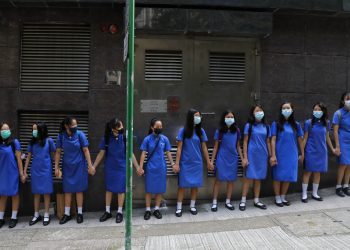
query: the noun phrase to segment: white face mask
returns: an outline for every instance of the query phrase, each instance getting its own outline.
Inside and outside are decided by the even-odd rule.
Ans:
[[[199,116],[194,116],[194,124],[197,125],[201,123],[201,117]]]
[[[349,108],[350,108],[350,100],[347,100],[344,102],[346,107]]]
[[[263,111],[259,111],[254,114],[256,120],[261,121],[262,120],[264,116],[264,112]]]
[[[230,127],[235,121],[236,120],[232,117],[233,118],[225,118],[225,122],[228,127]]]

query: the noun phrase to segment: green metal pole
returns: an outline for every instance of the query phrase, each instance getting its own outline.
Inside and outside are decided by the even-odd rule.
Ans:
[[[134,30],[135,8],[135,0],[129,0],[129,12],[128,51],[127,76],[127,148],[126,157],[127,161],[126,186],[126,209],[125,232],[125,250],[131,250],[132,220],[132,172],[133,141],[133,123],[134,101]]]

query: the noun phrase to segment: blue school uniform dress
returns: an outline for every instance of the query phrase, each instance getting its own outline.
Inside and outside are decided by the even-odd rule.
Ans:
[[[308,139],[305,146],[305,170],[311,172],[327,172],[328,168],[328,154],[326,140],[326,135],[330,128],[329,122],[327,122],[327,127],[322,125],[323,124],[318,118],[312,126],[312,120],[310,119],[305,121],[304,126],[304,133],[308,132]]]
[[[284,123],[284,131],[278,131],[276,122],[273,122],[271,128],[271,135],[277,137],[276,142],[276,156],[278,164],[272,167],[272,174],[273,180],[277,181],[286,182],[297,182],[298,164],[298,143],[297,138],[303,136],[303,132],[300,123],[296,122],[297,126],[297,130],[295,133],[291,125],[287,122]]]
[[[183,143],[180,161],[179,184],[179,188],[190,188],[201,187],[203,183],[203,160],[202,153],[201,142],[207,142],[208,140],[207,136],[204,130],[205,129],[201,129],[202,135],[202,140],[198,137],[194,130],[192,138],[184,138],[184,128],[180,129],[177,137],[177,141],[182,141]]]
[[[55,152],[56,148],[54,142],[52,138],[47,138],[43,147],[38,143],[32,144],[34,145],[28,144],[28,152],[32,153],[31,174],[31,186],[33,194],[49,194],[53,192],[52,168],[52,162],[51,153]]]
[[[66,193],[72,193],[83,192],[87,190],[88,184],[88,171],[87,164],[82,148],[84,147],[88,147],[89,143],[85,135],[82,131],[79,130],[70,137],[68,135],[65,131],[62,134],[60,133],[57,138],[57,148],[62,148],[64,151],[62,165],[63,191]]]
[[[333,118],[333,124],[335,125],[339,125],[339,130],[338,134],[340,147],[341,154],[338,159],[339,164],[346,165],[350,165],[350,112],[344,107],[335,112]]]
[[[16,159],[11,144],[5,145],[7,144],[0,144],[0,196],[14,196],[18,194],[19,184],[19,171]],[[17,139],[13,139],[13,143],[15,151],[20,151],[21,149],[20,143]]]
[[[238,130],[234,133],[229,131],[225,133],[220,134],[219,130],[216,130],[214,136],[214,140],[219,142],[219,146],[217,155],[216,160],[216,178],[220,181],[234,181],[237,179],[238,159],[238,154],[236,145],[238,140],[240,140],[240,131]]]
[[[245,176],[249,179],[261,180],[266,178],[268,163],[269,152],[268,151],[268,146],[266,140],[271,137],[271,130],[269,126],[262,123],[257,123],[253,124],[247,123],[244,129],[244,135],[249,135],[249,129],[251,126],[251,133],[249,138],[247,151],[249,164],[246,169]]]
[[[146,193],[161,194],[166,192],[166,180],[167,168],[165,159],[164,152],[171,150],[171,146],[169,141],[167,137],[161,134],[157,137],[155,134],[151,134],[145,137],[140,148],[143,151],[147,151],[148,155],[152,154],[150,160],[149,158],[145,167],[145,176],[146,180],[145,183],[145,187]]]
[[[99,147],[100,150],[106,150],[104,165],[104,169],[105,187],[107,191],[114,193],[125,193],[126,189],[126,152],[124,135],[119,133],[117,137],[111,134],[109,138],[109,142],[107,146],[106,144],[104,136],[101,140]]]

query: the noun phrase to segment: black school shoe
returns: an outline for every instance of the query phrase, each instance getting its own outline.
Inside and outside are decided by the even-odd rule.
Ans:
[[[312,195],[312,199],[316,200],[317,201],[323,201],[323,198],[321,197],[316,197]]]
[[[145,211],[144,218],[144,220],[149,220],[151,216],[151,212],[149,211]]]
[[[302,197],[301,201],[304,203],[308,203],[308,198],[303,199]]]
[[[2,219],[0,221],[0,228],[3,228],[1,227],[5,224],[5,220],[3,219]]]
[[[39,214],[39,216],[34,218],[30,221],[29,222],[29,226],[35,225],[36,223],[42,220],[42,218]]]
[[[9,228],[13,228],[16,227],[17,223],[18,223],[18,219],[11,219],[9,223]]]
[[[336,188],[336,195],[338,195],[340,197],[345,197],[345,195],[342,188],[340,187],[341,188]]]
[[[197,211],[196,207],[192,207],[191,209],[190,207],[190,213],[193,215],[197,215],[198,212]]]
[[[228,210],[232,210],[231,211],[235,209],[233,205],[230,203],[226,203],[225,206]]]
[[[282,201],[283,205],[286,206],[290,206],[292,204],[288,201]]]
[[[267,206],[261,202],[260,201],[256,203],[254,203],[254,206],[260,209],[265,210],[267,209]]]
[[[105,213],[100,217],[99,221],[102,222],[104,222],[110,218],[112,218],[112,214],[106,211],[107,212],[103,212]]]
[[[241,211],[245,211],[246,209],[246,202],[240,202],[239,205],[239,210]]]
[[[117,213],[116,218],[116,223],[121,223],[123,220],[123,214],[121,213]]]
[[[212,204],[211,211],[213,212],[217,212],[218,208],[217,209],[217,204]]]
[[[157,209],[158,210],[154,210],[153,215],[158,219],[162,219],[162,215],[160,211]]]
[[[60,225],[61,223],[61,225],[66,223],[71,220],[71,216],[69,216],[65,214],[61,219],[59,222]]]
[[[182,209],[177,209],[175,213],[176,217],[181,217],[182,215]]]
[[[285,206],[284,205],[284,203],[282,202],[279,203],[275,201],[276,206],[281,207]]]
[[[344,187],[342,190],[345,195],[350,196],[350,192],[348,187]]]
[[[84,219],[83,218],[83,214],[77,214],[76,220],[78,224],[79,224],[83,223]]]
[[[43,221],[43,226],[46,226],[50,224],[50,220],[51,220],[49,215],[47,222],[46,220],[45,222],[45,217]]]

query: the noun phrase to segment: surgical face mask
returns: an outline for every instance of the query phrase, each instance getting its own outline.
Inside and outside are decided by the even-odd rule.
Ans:
[[[282,112],[281,112],[283,116],[287,119],[289,118],[293,111],[291,110],[293,109],[282,109]]]
[[[77,132],[78,128],[76,125],[75,127],[73,127],[69,128],[70,132],[73,134]]]
[[[11,131],[9,130],[2,130],[1,132],[1,136],[4,140],[8,139],[11,135]]]
[[[256,120],[261,121],[262,120],[264,116],[264,112],[263,111],[259,111],[255,113],[254,116]]]
[[[345,100],[347,101],[344,101],[346,107],[349,108],[350,108],[350,100]]]
[[[199,116],[194,116],[194,124],[197,125],[201,123],[201,117]]]
[[[235,119],[233,118],[225,118],[225,122],[228,127],[230,127],[235,121]]]
[[[162,133],[162,128],[154,128],[154,132],[157,136],[158,135]]]
[[[36,138],[38,137],[38,130],[33,130],[32,133],[33,137]]]
[[[321,111],[313,111],[313,116],[318,119],[319,119],[323,116],[323,112]]]

